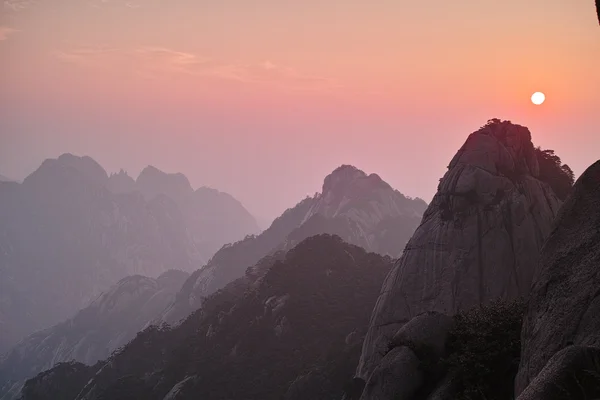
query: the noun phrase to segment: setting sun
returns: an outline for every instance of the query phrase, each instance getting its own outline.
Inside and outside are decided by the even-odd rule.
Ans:
[[[536,105],[540,105],[545,102],[545,97],[544,93],[540,92],[536,92],[532,94],[531,99],[532,103]]]

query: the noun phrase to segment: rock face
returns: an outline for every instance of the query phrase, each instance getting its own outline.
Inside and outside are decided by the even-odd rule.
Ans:
[[[342,165],[325,178],[322,191],[311,198],[307,198],[275,220],[269,229],[258,235],[224,247],[218,251],[205,267],[193,273],[183,287],[174,304],[163,314],[163,319],[172,324],[182,319],[201,306],[203,298],[213,293],[232,281],[243,276],[247,268],[255,264],[266,255],[289,250],[305,239],[314,235],[325,233],[337,235],[345,241],[362,247],[367,250],[394,257],[399,256],[404,245],[418,224],[427,203],[421,200],[408,198],[392,188],[375,174],[368,175],[353,166]]]
[[[384,278],[391,268],[392,260],[345,243],[335,236],[321,235],[307,239],[278,259],[265,259],[270,264],[261,280],[237,280],[208,298],[202,308],[187,318],[183,323],[172,328],[151,328],[141,333],[118,353],[114,354],[92,378],[87,380],[64,377],[76,372],[87,377],[85,368],[74,366],[60,366],[39,375],[27,383],[23,391],[23,399],[55,399],[57,389],[79,394],[68,399],[88,400],[105,399],[193,399],[204,398],[213,400],[276,399],[300,400],[341,398],[344,384],[351,381],[372,308]]]
[[[600,349],[593,347],[575,346],[571,345],[554,354],[540,372],[519,396],[517,400],[561,400],[584,399],[596,399],[600,397]]]
[[[600,160],[586,170],[576,183],[573,192],[561,209],[555,226],[543,249],[540,261],[540,273],[532,289],[528,311],[523,324],[521,362],[515,385],[516,393],[521,393],[540,372],[553,356],[570,344],[600,348]]]
[[[15,398],[25,380],[44,370],[49,369],[58,363],[74,360],[89,365],[106,358],[116,349],[126,344],[135,337],[136,333],[147,327],[148,323],[173,300],[175,295],[189,274],[181,271],[172,270],[164,273],[156,279],[135,275],[123,279],[72,318],[53,327],[33,334],[23,340],[9,352],[0,357],[0,399],[5,400]]]
[[[528,294],[534,275],[540,249],[549,233],[560,202],[547,184],[537,179],[538,167],[529,129],[506,121],[491,120],[487,125],[471,135],[449,164],[449,169],[440,181],[437,193],[424,215],[421,223],[408,243],[402,256],[386,279],[373,313],[356,376],[367,382],[372,372],[377,368],[394,333],[412,318],[424,312],[435,311],[451,315],[495,299],[511,299]]]

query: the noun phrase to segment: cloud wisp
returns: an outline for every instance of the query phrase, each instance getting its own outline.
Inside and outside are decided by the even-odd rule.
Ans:
[[[37,1],[29,0],[4,0],[3,3],[3,7],[6,9],[17,12],[31,7],[37,4]]]
[[[0,26],[0,42],[8,39],[9,36],[17,32],[19,32],[19,30],[5,26]]]
[[[327,91],[340,87],[334,82],[328,78],[302,73],[291,67],[279,65],[267,60],[260,63],[233,63],[202,56],[189,52],[179,51],[163,47],[146,46],[131,50],[124,50],[109,48],[96,48],[84,47],[66,51],[55,52],[56,57],[62,61],[85,67],[104,66],[112,65],[119,68],[127,68],[135,70],[138,75],[147,78],[156,78],[162,75],[184,75],[233,81],[248,84],[258,84],[269,85],[293,91]]]

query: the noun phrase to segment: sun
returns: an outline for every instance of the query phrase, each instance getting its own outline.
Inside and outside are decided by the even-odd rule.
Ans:
[[[532,94],[531,99],[532,103],[536,105],[540,105],[545,102],[545,97],[544,93],[540,92],[536,92]]]

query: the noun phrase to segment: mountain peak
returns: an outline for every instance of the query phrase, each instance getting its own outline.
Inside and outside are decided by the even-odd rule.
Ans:
[[[451,162],[450,169],[459,162],[478,166],[490,171],[498,170],[506,176],[515,175],[529,175],[539,177],[539,166],[532,141],[531,134],[528,128],[510,121],[495,118],[490,120],[478,130],[472,133]]]
[[[64,153],[56,159],[46,159],[39,168],[26,178],[24,182],[43,182],[47,183],[49,180],[58,179],[57,177],[76,176],[97,185],[104,185],[108,178],[108,174],[101,165],[89,156],[77,156],[70,153]]]
[[[343,192],[353,185],[358,184],[364,189],[374,189],[379,187],[387,189],[391,189],[392,188],[376,174],[372,174],[368,175],[363,171],[349,164],[344,164],[337,168],[324,179],[322,190],[322,194],[325,195],[330,192]]]
[[[160,194],[169,194],[177,196],[192,193],[193,189],[187,177],[181,173],[166,173],[153,166],[148,166],[142,170],[136,181],[137,184],[142,193],[147,197],[154,197]]]
[[[528,295],[538,263],[539,253],[550,231],[561,202],[549,185],[535,178],[540,172],[529,129],[511,122],[494,119],[470,135],[450,163],[448,170],[440,181],[437,192],[425,213],[422,220],[387,279],[375,307],[356,375],[375,388],[377,376],[370,373],[387,361],[384,356],[390,337],[415,316],[432,311],[450,315],[500,299],[511,300]]]

